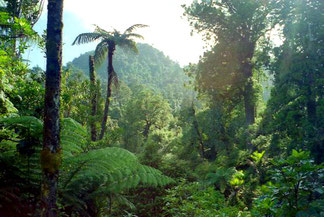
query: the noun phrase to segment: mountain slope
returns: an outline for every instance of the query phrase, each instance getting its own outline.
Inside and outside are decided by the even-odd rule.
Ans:
[[[188,95],[190,91],[184,87],[184,84],[188,79],[180,65],[167,57],[160,51],[147,44],[139,44],[138,45],[139,54],[136,54],[130,51],[117,47],[113,61],[114,68],[119,78],[119,80],[124,82],[131,87],[140,84],[152,89],[157,93],[161,93],[166,98],[170,101],[170,103],[173,108],[177,107],[182,99]],[[89,69],[88,56],[94,52],[92,51],[81,55],[73,60],[70,64],[81,70],[87,75]],[[107,80],[107,60],[96,70],[102,80]]]

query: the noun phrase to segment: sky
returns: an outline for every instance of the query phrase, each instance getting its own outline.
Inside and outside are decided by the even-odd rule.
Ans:
[[[93,23],[107,30],[114,28],[120,31],[124,31],[128,27],[134,24],[145,24],[150,26],[144,29],[140,29],[136,31],[144,36],[144,40],[137,42],[147,43],[158,49],[182,66],[192,63],[198,62],[199,58],[203,53],[204,43],[199,35],[195,34],[191,36],[191,28],[186,18],[182,16],[184,11],[181,5],[185,4],[189,4],[194,0],[90,0],[65,0],[64,6],[63,53],[63,65],[79,56],[83,53],[95,49],[96,43],[93,43],[85,45],[71,46],[72,42],[78,34],[85,32],[92,32],[94,29]],[[45,69],[46,62],[36,45],[26,52],[24,59],[30,59],[30,66],[38,65]],[[39,21],[35,26],[36,31],[41,32],[46,28],[46,6]]]

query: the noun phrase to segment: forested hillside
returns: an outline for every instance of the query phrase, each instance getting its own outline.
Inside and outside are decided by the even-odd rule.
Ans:
[[[160,51],[147,44],[142,44],[137,44],[138,54],[125,49],[117,49],[114,55],[114,68],[120,81],[125,83],[129,86],[144,85],[148,88],[153,89],[156,93],[160,93],[169,100],[173,108],[179,108],[179,104],[183,98],[192,97],[193,93],[184,85],[188,83],[189,79],[178,64],[167,57]],[[88,56],[93,54],[95,52],[88,52],[74,59],[74,60],[66,65],[69,67],[74,67],[81,70],[88,76],[89,65]],[[107,78],[107,62],[105,62],[96,69],[98,75],[103,83]]]
[[[63,67],[64,49],[63,0],[34,1],[0,0],[0,217],[55,217],[59,216],[106,217],[110,216],[127,217],[324,217],[324,0],[195,0],[167,13],[176,13],[188,21],[185,25],[204,39],[205,51],[195,63],[189,63],[183,68],[160,51],[147,44],[140,30],[157,31],[164,23],[151,27],[145,24],[134,24],[125,29],[103,28],[94,24],[94,30],[71,36],[74,40],[72,47],[94,42],[93,51],[84,54],[76,53],[77,58]],[[46,70],[29,66],[23,55],[30,46],[40,47],[46,57]],[[107,7],[109,11],[125,12],[125,8],[113,7],[115,2],[102,0],[92,0],[93,6],[77,1],[78,6],[85,6],[90,15],[90,6]],[[48,24],[44,33],[37,33],[34,28],[47,3]],[[182,23],[168,23],[168,34],[180,32]],[[132,10],[139,10],[144,6],[137,2]],[[134,21],[123,13],[119,19]],[[102,14],[98,23],[108,15]],[[166,7],[176,3],[169,1]],[[165,40],[165,34],[158,39]],[[109,18],[106,26],[110,26]]]

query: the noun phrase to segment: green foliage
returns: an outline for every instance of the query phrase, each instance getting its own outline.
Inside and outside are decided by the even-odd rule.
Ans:
[[[36,138],[42,135],[43,129],[42,122],[38,119],[32,116],[26,116],[20,117],[16,117],[4,118],[0,119],[0,124],[4,124],[7,129],[15,129],[16,131],[17,132],[23,136],[30,136]]]
[[[224,1],[195,1],[189,6],[184,5],[185,13],[193,29],[199,33],[202,33],[207,43],[210,43],[212,48],[203,55],[196,67],[195,72],[196,88],[200,93],[207,94],[210,98],[211,103],[218,104],[222,104],[230,112],[234,108],[240,106],[244,103],[247,125],[253,124],[255,120],[255,108],[257,104],[258,93],[260,93],[259,86],[256,81],[256,75],[260,71],[260,63],[256,63],[257,44],[261,37],[265,35],[267,28],[272,26],[270,21],[273,1],[242,0]]]
[[[218,168],[215,173],[210,173],[207,175],[207,179],[210,184],[216,184],[222,193],[224,193],[227,187],[233,179],[232,180],[233,176],[238,172],[234,169],[236,168]]]
[[[111,200],[111,195],[115,195],[116,198],[121,197],[124,191],[139,185],[144,186],[162,186],[172,182],[172,179],[165,176],[159,171],[153,168],[140,164],[135,155],[123,149],[115,147],[111,147],[95,149],[95,145],[91,145],[86,131],[80,124],[71,119],[65,119],[62,121],[61,144],[63,151],[63,160],[60,171],[59,200],[62,211],[70,214],[75,213],[84,216],[90,215],[87,206],[92,202],[96,202],[99,206],[93,207],[93,211],[100,212],[106,208],[108,204],[102,204],[102,201]],[[7,128],[24,129],[25,131],[19,131],[21,136],[32,137],[38,142],[30,145],[37,145],[37,147],[29,158],[35,161],[29,161],[27,174],[19,175],[20,179],[26,180],[26,176],[37,177],[36,182],[40,179],[40,169],[39,158],[42,130],[42,124],[37,118],[31,117],[15,117],[1,120],[1,123],[6,125]],[[7,145],[11,144],[11,148],[6,151],[2,151],[0,155],[3,166],[8,170],[7,174],[18,175],[18,171],[23,168],[20,158],[15,156],[16,148],[8,137],[0,142],[1,147],[8,149]],[[52,167],[47,161],[42,163],[50,170]],[[50,156],[52,162],[56,165],[55,157]],[[7,183],[2,187],[10,186],[15,182]],[[38,189],[35,193],[39,191],[39,185],[32,186]],[[14,158],[17,163],[13,164],[11,162]],[[17,167],[17,171],[10,165]],[[42,159],[48,160],[44,155]],[[28,194],[28,188],[24,191]],[[26,187],[23,183],[21,187]],[[36,199],[36,194],[32,199]],[[32,169],[33,167],[38,169]]]
[[[260,152],[260,153],[257,151],[255,151],[251,156],[251,157],[256,164],[259,164],[261,161],[265,153],[265,151]]]
[[[15,81],[15,85],[18,86],[10,92],[10,96],[11,102],[16,106],[14,107],[18,110],[18,114],[22,116],[34,116],[40,119],[43,115],[44,99],[45,90],[44,85],[44,71],[32,71],[38,69],[33,69],[31,70],[27,70],[25,75],[22,78]]]
[[[279,47],[272,50],[275,57],[270,68],[274,76],[274,87],[263,119],[262,132],[272,137],[270,146],[271,152],[274,156],[284,153],[286,156],[293,149],[298,149],[300,148],[311,151],[317,163],[323,162],[323,133],[323,115],[321,112],[321,106],[323,103],[323,54],[324,44],[322,39],[324,34],[323,23],[323,13],[320,12],[324,7],[323,1],[317,0],[309,2],[307,1],[295,1],[285,0],[282,5],[280,18],[284,25],[283,30],[283,35],[286,41]]]
[[[145,85],[146,88],[153,89],[156,94],[160,94],[168,100],[172,109],[178,109],[183,98],[191,97],[192,93],[187,89],[183,87],[188,78],[183,72],[179,64],[166,57],[163,53],[147,44],[138,43],[137,46],[139,51],[138,56],[132,52],[127,51],[127,49],[116,49],[114,56],[114,68],[118,75],[120,83],[125,82],[132,90],[134,86]],[[71,62],[75,67],[83,71],[87,76],[89,67],[88,62],[88,56],[93,54],[93,52],[88,52],[75,59]],[[105,61],[102,66],[98,67],[97,72],[101,80],[105,80],[107,79],[107,64]],[[100,82],[103,83],[107,83],[104,81]]]
[[[29,1],[9,0],[2,0],[5,4],[3,10],[5,11],[13,17],[22,18],[26,19],[31,25],[32,26],[37,22],[42,12],[44,1],[41,0]]]
[[[22,106],[21,111],[22,115],[36,115],[31,111],[36,109],[41,102],[34,102],[40,99],[39,94],[34,92],[42,92],[41,86],[35,82],[33,75],[28,73],[27,65],[23,63],[21,56],[28,46],[27,42],[36,40],[38,37],[37,33],[33,30],[30,21],[23,16],[21,17],[16,16],[10,9],[11,0],[9,6],[0,11],[0,23],[2,32],[0,38],[0,117],[6,116],[17,112],[17,107]],[[23,105],[19,101],[26,96],[31,98]],[[23,6],[22,10],[23,14],[25,10]]]
[[[146,25],[133,25],[122,33],[115,30],[109,32],[97,27],[94,33],[85,33],[78,36],[75,42],[79,44],[101,39],[95,52],[100,63],[109,49],[116,46],[132,48],[135,53],[125,49],[117,49],[114,53],[114,68],[119,75],[119,88],[113,89],[107,126],[110,130],[101,141],[90,142],[89,123],[95,122],[99,129],[99,120],[103,113],[104,100],[101,96],[107,89],[99,84],[107,82],[107,63],[102,64],[97,71],[99,76],[97,89],[98,115],[90,116],[90,101],[93,95],[87,77],[89,52],[75,59],[65,67],[62,74],[61,97],[61,155],[53,156],[47,151],[41,155],[43,125],[40,120],[43,115],[44,72],[39,68],[28,69],[21,56],[30,41],[38,37],[32,28],[38,17],[42,1],[7,1],[7,8],[0,8],[0,27],[2,31],[0,38],[0,216],[36,216],[40,206],[41,158],[43,167],[50,171],[56,170],[60,163],[60,175],[58,187],[58,205],[61,216],[225,216],[266,216],[270,217],[291,216],[323,216],[323,156],[324,103],[323,98],[323,18],[324,0],[271,0],[267,1],[251,0],[201,0],[184,7],[185,13],[195,31],[200,32],[211,49],[206,51],[197,65],[190,65],[184,69],[157,50],[146,44],[136,44],[132,39],[142,37],[133,31]],[[255,111],[257,115],[255,123],[246,127],[245,113],[246,99],[258,107]],[[274,27],[284,40],[276,48],[272,43],[272,32],[266,32]],[[265,83],[273,84],[270,95]],[[182,181],[173,185],[174,181],[163,174]],[[262,101],[261,94],[263,90],[266,101]],[[21,3],[21,12],[17,3]],[[137,46],[139,54],[135,55]]]
[[[71,150],[69,155],[63,158],[62,170],[60,179],[62,184],[61,191],[63,203],[67,203],[66,206],[79,214],[84,213],[86,206],[82,204],[87,200],[98,201],[107,200],[112,194],[117,195],[128,189],[136,187],[140,184],[146,186],[163,186],[173,181],[165,176],[159,171],[150,167],[140,164],[135,156],[126,150],[115,147],[111,147],[94,149],[89,146],[90,150],[85,152],[84,148],[82,152],[75,149]],[[66,146],[70,147],[81,147],[88,142],[84,136],[86,132],[78,123],[69,119],[69,125],[74,127],[65,128],[65,136],[62,136],[62,145],[64,151]],[[98,207],[98,210],[102,209],[104,207]],[[69,144],[65,143],[68,138]]]
[[[248,212],[244,211],[240,211],[237,207],[229,206],[225,200],[224,196],[220,192],[216,191],[211,187],[205,187],[196,182],[190,183],[186,183],[185,181],[181,181],[178,185],[174,187],[169,190],[167,190],[168,194],[164,199],[166,204],[165,209],[167,216],[198,216],[202,217],[223,216],[233,217],[244,216],[250,216]]]
[[[266,185],[261,187],[262,196],[255,200],[252,212],[253,216],[323,216],[323,203],[324,190],[323,186],[324,176],[324,167],[319,165],[314,164],[314,160],[311,160],[309,152],[293,150],[291,155],[286,159],[280,159],[272,161],[274,168],[269,171],[269,175],[272,181]]]
[[[14,91],[14,89],[12,85],[15,81],[16,79],[20,79],[20,74],[21,76],[26,68],[26,67],[22,62],[16,59],[11,57],[13,54],[12,50],[7,51],[0,49],[0,116],[4,116],[13,113],[17,112],[17,110],[14,106],[9,97],[10,93]],[[3,46],[0,47],[3,48]]]
[[[61,91],[61,99],[62,107],[61,111],[63,118],[71,118],[77,121],[83,125],[87,123],[89,119],[90,109],[90,96],[89,92],[90,86],[89,82],[84,74],[78,70],[74,70],[71,66],[69,66],[63,70],[62,78]]]
[[[0,128],[7,129],[0,134],[0,166],[1,170],[0,177],[0,215],[7,216],[29,216],[34,214],[37,208],[38,200],[37,200],[40,194],[40,181],[41,177],[40,156],[42,128],[42,122],[34,117],[14,117],[10,118],[0,118]]]
[[[168,128],[169,125],[172,120],[173,116],[171,113],[171,109],[168,102],[160,96],[155,94],[151,91],[147,89],[143,89],[140,85],[134,91],[129,101],[124,105],[124,109],[122,112],[122,117],[119,124],[122,129],[122,135],[124,146],[127,149],[133,152],[137,152],[143,148],[143,143],[148,142],[160,143],[166,135],[168,133],[164,131],[164,136],[162,131]]]
[[[23,52],[27,49],[29,42],[36,42],[40,47],[44,44],[40,36],[34,31],[32,27],[37,21],[41,13],[42,4],[38,6],[40,7],[37,9],[39,1],[30,1],[18,2],[15,0],[11,0],[13,1],[8,1],[6,7],[0,7],[0,24],[2,32],[0,37],[1,47],[3,46],[5,50],[12,50],[15,57],[20,57]]]

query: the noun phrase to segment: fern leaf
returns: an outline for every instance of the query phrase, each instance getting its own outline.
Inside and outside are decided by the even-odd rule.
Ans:
[[[135,24],[131,26],[124,31],[124,34],[131,33],[135,30],[139,28],[145,28],[150,26],[143,24]]]
[[[73,45],[83,44],[95,41],[101,38],[102,36],[102,34],[95,32],[91,33],[83,33],[78,35],[72,44]]]

